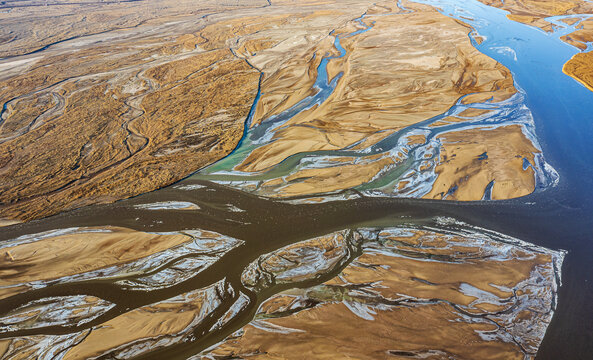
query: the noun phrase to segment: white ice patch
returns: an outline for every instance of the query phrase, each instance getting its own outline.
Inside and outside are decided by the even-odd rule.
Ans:
[[[164,202],[158,202],[146,204],[135,205],[135,208],[146,210],[199,210],[200,208],[199,206],[193,203],[184,201],[166,201]]]

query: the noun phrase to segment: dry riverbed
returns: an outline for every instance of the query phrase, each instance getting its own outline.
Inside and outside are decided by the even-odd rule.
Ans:
[[[8,57],[0,62],[0,97],[4,106],[0,128],[0,216],[4,224],[43,217],[86,205],[113,201],[164,187],[230,154],[243,136],[244,123],[257,95],[261,91],[251,124],[252,130],[315,92],[313,86],[322,57],[339,53],[334,43],[339,35],[347,55],[328,61],[328,78],[341,76],[328,100],[296,115],[274,133],[272,141],[256,148],[235,169],[255,174],[281,163],[292,155],[326,150],[357,149],[363,151],[400,130],[445,112],[463,96],[465,106],[486,101],[502,102],[516,93],[509,70],[476,50],[469,42],[467,26],[438,13],[435,9],[405,1],[402,9],[390,1],[376,3],[360,0],[346,2],[291,2],[219,4],[204,4],[202,8],[189,10],[190,3],[162,5],[163,17],[146,19],[135,10],[156,5],[151,1],[99,5],[49,5],[43,12],[36,6],[16,7],[0,16],[16,23],[28,14],[35,14],[32,27],[39,27],[49,14],[89,12],[85,27],[78,22],[67,38],[48,28],[33,35],[24,27],[16,27],[1,48]],[[497,132],[514,131],[509,152],[497,152],[498,142],[475,148],[467,138],[456,144],[469,160],[488,152],[489,160],[454,169],[455,175],[445,175],[448,162],[438,152],[448,152],[445,135],[434,144],[413,134],[397,151],[353,158],[337,157],[330,164],[294,170],[289,176],[271,177],[255,192],[265,196],[282,197],[329,193],[365,184],[402,165],[412,146],[421,147],[427,158],[385,192],[404,196],[470,200],[479,200],[494,180],[493,198],[504,199],[531,193],[535,187],[533,169],[503,165],[518,157],[531,158],[540,152],[525,128],[504,127]],[[104,14],[117,8],[130,22],[119,23]],[[446,118],[458,122],[476,117],[469,108],[465,118]],[[368,26],[368,31],[346,36]],[[467,195],[451,196],[455,189]]]

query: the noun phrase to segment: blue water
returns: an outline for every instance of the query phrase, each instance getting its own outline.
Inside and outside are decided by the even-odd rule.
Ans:
[[[506,201],[461,203],[448,202],[436,204],[430,201],[410,200],[400,204],[421,204],[466,221],[503,232],[546,247],[568,251],[563,270],[563,285],[559,291],[558,309],[538,354],[538,359],[589,359],[593,348],[593,92],[562,72],[563,65],[580,50],[560,40],[561,36],[571,32],[578,24],[569,26],[559,21],[567,16],[548,18],[556,25],[553,33],[548,33],[536,28],[509,20],[505,11],[487,6],[475,0],[417,0],[416,2],[431,5],[441,9],[442,14],[467,22],[474,29],[469,35],[478,50],[505,65],[512,73],[519,92],[515,97],[502,104],[479,104],[473,106],[492,107],[499,110],[493,121],[512,118],[524,119],[526,114],[522,105],[526,106],[535,126],[530,128],[542,149],[547,161],[559,174],[557,184],[525,197]],[[307,155],[297,154],[280,165],[292,168],[310,157],[332,155],[326,151]],[[372,147],[372,151],[380,151],[394,145],[403,134],[395,134]],[[479,119],[464,125],[452,125],[450,127],[483,125],[489,119]],[[490,200],[493,181],[485,189],[483,200]],[[427,125],[436,119],[429,119],[423,124],[417,124],[413,130],[425,130]],[[461,112],[459,103],[441,117]],[[345,150],[334,155],[354,155]],[[484,39],[480,44],[476,40],[477,35]],[[387,186],[384,180],[379,186]],[[538,164],[523,164],[532,167]],[[325,75],[321,70],[320,79]]]
[[[340,39],[359,35],[371,29],[375,23],[364,19],[368,16],[365,14],[352,21],[359,24],[359,29],[347,34],[336,35],[334,45],[339,55],[323,57],[317,69],[317,77],[313,87],[315,94],[305,98],[295,105],[281,113],[266,119],[246,132],[244,139],[233,153],[223,160],[199,172],[192,178],[220,182],[247,191],[259,192],[261,181],[284,177],[306,169],[334,166],[339,162],[330,162],[344,157],[355,158],[358,165],[367,161],[367,156],[379,154],[393,159],[395,164],[381,170],[380,176],[375,176],[371,182],[360,185],[356,189],[370,196],[386,196],[421,197],[430,191],[437,176],[433,171],[439,158],[439,141],[437,137],[447,132],[464,130],[479,126],[489,128],[514,124],[520,125],[524,133],[538,146],[532,114],[526,106],[524,92],[521,91],[510,99],[496,103],[489,101],[482,103],[465,105],[462,98],[444,113],[393,133],[376,144],[360,150],[350,150],[359,144],[357,143],[345,149],[334,151],[316,151],[294,154],[273,167],[257,173],[236,171],[235,167],[243,162],[256,147],[267,145],[274,141],[275,132],[280,129],[294,116],[326,101],[333,92],[343,74],[339,74],[332,79],[328,79],[327,66],[328,62],[346,56],[346,50],[341,46]],[[536,175],[536,190],[542,190],[555,184],[558,176],[552,167],[548,166],[543,155],[538,154],[532,167]],[[489,114],[443,125],[445,119],[450,116],[457,116],[469,108],[492,110]],[[424,135],[427,140],[426,144],[407,146],[409,135]],[[404,179],[408,185],[404,189],[398,188],[398,183]],[[410,12],[399,4],[401,11],[397,14],[404,14]],[[403,161],[397,154],[407,154]],[[253,107],[258,105],[259,93]],[[373,16],[396,15],[396,14],[373,15]],[[504,49],[512,54],[512,50]],[[251,119],[246,123],[251,124]]]
[[[505,11],[487,6],[477,1],[456,1],[418,0],[417,2],[439,7],[445,15],[462,20],[471,25],[485,40],[480,44],[474,41],[474,45],[483,53],[495,59],[510,69],[516,82],[526,96],[526,103],[534,116],[537,135],[548,161],[560,174],[560,191],[577,206],[582,206],[584,195],[587,200],[592,198],[591,186],[593,181],[593,140],[593,93],[572,78],[562,72],[563,65],[580,50],[565,43],[559,39],[567,31],[560,31],[550,34],[539,29],[509,20]]]

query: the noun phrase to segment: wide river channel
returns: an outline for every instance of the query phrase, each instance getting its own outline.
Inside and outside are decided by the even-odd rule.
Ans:
[[[0,301],[0,309],[14,308],[31,301],[52,296],[95,294],[120,305],[122,312],[176,296],[193,289],[204,288],[223,279],[240,289],[242,271],[260,255],[302,240],[344,229],[355,229],[366,226],[435,226],[455,230],[466,225],[488,229],[548,248],[566,250],[556,312],[537,355],[538,359],[584,359],[593,349],[593,93],[573,79],[562,73],[562,65],[579,51],[559,39],[572,28],[556,19],[549,19],[558,25],[553,33],[509,20],[505,11],[486,6],[474,0],[418,0],[417,2],[435,6],[445,15],[464,21],[474,29],[469,35],[478,50],[502,63],[511,70],[523,104],[532,112],[536,136],[547,163],[557,171],[558,181],[528,196],[512,200],[463,202],[367,196],[359,191],[348,191],[334,200],[315,204],[280,201],[263,198],[217,183],[212,173],[240,160],[242,147],[251,146],[254,139],[265,138],[265,131],[288,119],[277,119],[256,131],[249,131],[236,152],[213,167],[166,188],[113,204],[92,206],[44,219],[3,228],[0,232],[0,242],[52,230],[92,226],[118,226],[146,232],[169,232],[196,229],[209,230],[244,241],[242,245],[235,247],[204,271],[171,287],[146,291],[125,289],[105,280],[89,280],[46,287]],[[266,297],[285,289],[279,286],[263,294],[253,295],[253,303],[220,330],[208,334],[208,323],[196,331],[196,341],[170,347],[167,358],[186,358],[221,340],[251,320],[258,303]],[[281,116],[289,117],[327,96],[338,79],[327,80],[327,76],[318,82],[319,96]],[[156,211],[137,205],[161,203],[177,204],[189,202],[198,205],[199,211],[178,210],[173,206]],[[43,333],[64,334],[66,330],[55,327],[46,329]],[[445,217],[459,220],[448,225],[438,220]],[[329,274],[312,282],[321,283],[336,274]],[[148,356],[162,359],[162,353]],[[344,51],[336,41],[337,50]]]

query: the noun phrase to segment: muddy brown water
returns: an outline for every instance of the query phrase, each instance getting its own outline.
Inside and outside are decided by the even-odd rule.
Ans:
[[[406,199],[380,198],[364,198],[347,191],[345,195],[358,198],[314,204],[293,204],[261,198],[209,182],[186,179],[182,185],[203,185],[203,188],[187,191],[173,186],[113,204],[87,207],[48,218],[4,228],[0,234],[0,241],[11,239],[22,235],[75,226],[119,226],[147,232],[161,232],[200,229],[213,231],[243,240],[245,244],[228,252],[214,264],[190,279],[168,288],[149,291],[130,290],[107,280],[92,280],[75,283],[60,284],[26,292],[0,301],[0,308],[5,312],[31,301],[50,296],[79,295],[92,295],[116,303],[115,307],[96,319],[77,328],[55,326],[0,335],[1,338],[19,335],[46,334],[66,334],[91,327],[132,309],[170,298],[195,289],[203,288],[224,279],[235,289],[250,296],[250,304],[237,316],[217,331],[208,332],[211,327],[235,301],[238,294],[224,300],[223,305],[209,316],[194,332],[195,341],[172,346],[149,354],[141,358],[186,358],[218,342],[250,321],[260,303],[270,296],[290,287],[307,287],[327,281],[336,275],[346,264],[318,278],[301,283],[275,286],[257,295],[241,285],[241,274],[248,265],[262,254],[268,253],[286,245],[339,230],[373,226],[436,226],[443,228],[442,222],[437,225],[437,217],[449,217],[496,231],[548,248],[568,250],[563,271],[563,284],[559,292],[559,306],[540,349],[538,358],[545,359],[552,358],[560,352],[574,354],[569,358],[579,358],[591,348],[589,340],[592,334],[593,314],[586,305],[593,295],[589,280],[593,270],[589,257],[592,246],[585,240],[590,232],[581,226],[592,219],[583,218],[581,210],[559,202],[548,196],[550,192],[562,193],[562,187],[516,200],[467,203]],[[142,210],[135,205],[164,201],[190,201],[200,206],[200,210]],[[454,223],[443,227],[453,231],[465,225]],[[239,212],[228,211],[230,205],[243,210]],[[568,340],[576,346],[565,347]]]

